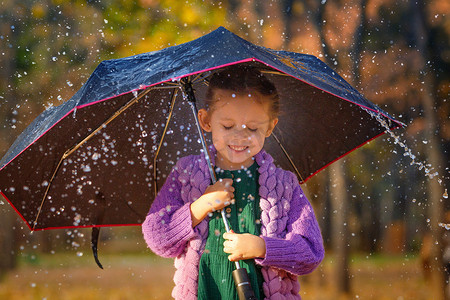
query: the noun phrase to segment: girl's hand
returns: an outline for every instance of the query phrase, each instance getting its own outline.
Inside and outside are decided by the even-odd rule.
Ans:
[[[232,179],[221,179],[214,184],[209,186],[208,187],[203,195],[191,204],[190,207],[192,223],[192,227],[194,227],[200,223],[208,214],[214,211],[219,210],[230,204],[234,201],[234,189],[232,185],[233,181]]]
[[[215,184],[208,186],[203,196],[207,204],[211,208],[207,211],[210,212],[220,210],[231,203],[234,199],[234,192],[235,190],[232,185],[234,180],[230,179],[219,179]]]
[[[248,259],[259,258],[264,258],[266,253],[266,247],[264,239],[258,236],[247,233],[241,234],[237,234],[232,232],[222,234],[225,240],[224,245],[224,252],[230,254],[227,258],[231,261],[235,261]]]

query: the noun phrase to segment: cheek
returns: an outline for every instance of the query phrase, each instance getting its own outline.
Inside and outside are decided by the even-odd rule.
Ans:
[[[260,133],[261,132],[258,132],[250,134],[248,138],[251,143],[255,145],[260,145],[264,144],[265,137],[264,134]]]
[[[226,134],[219,129],[217,130],[212,131],[212,140],[214,144],[219,143],[224,143],[224,142],[226,139]]]

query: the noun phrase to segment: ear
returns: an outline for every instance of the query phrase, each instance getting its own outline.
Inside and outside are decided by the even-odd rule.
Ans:
[[[198,117],[201,128],[207,132],[211,132],[211,128],[210,119],[208,112],[204,109],[200,109],[198,112]]]
[[[266,137],[269,137],[272,133],[274,129],[278,122],[278,118],[276,118],[269,121],[269,127],[266,133]]]

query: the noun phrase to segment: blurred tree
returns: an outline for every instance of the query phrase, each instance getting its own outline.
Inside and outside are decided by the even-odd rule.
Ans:
[[[25,1],[2,0],[0,10],[0,53],[3,57],[0,61],[0,148],[1,157],[17,136],[42,110],[50,106],[57,105],[70,98],[82,85],[96,66],[102,60],[132,55],[137,53],[148,52],[196,38],[224,24],[226,10],[219,5],[198,0],[186,3],[172,0],[153,1],[149,0],[132,1],[122,0],[91,0],[87,1],[75,0],[65,1],[61,0]],[[14,223],[17,217],[12,210],[0,206],[0,250],[1,256],[0,271],[14,267],[15,242]],[[48,251],[50,236],[44,233],[39,233],[44,250]]]
[[[14,85],[14,79],[16,58],[17,54],[16,49],[12,47],[18,38],[18,34],[16,28],[18,21],[14,14],[8,14],[5,12],[13,8],[13,2],[6,2],[0,9],[0,15],[4,16],[0,28],[0,36],[3,40],[6,35],[9,39],[1,43],[3,46],[1,50],[3,58],[0,61],[0,91],[5,91],[1,98],[2,104],[0,107],[0,120],[4,120],[2,126],[0,126],[0,134],[1,138],[0,145],[11,144],[13,138],[10,133],[10,126],[15,127],[17,112],[16,108],[19,100],[16,96]],[[0,206],[0,280],[6,272],[16,266],[16,244],[15,233],[12,229],[15,225],[15,218],[9,210]],[[5,101],[5,99],[11,99],[11,101]],[[0,199],[1,204],[5,203]]]
[[[333,163],[326,171],[330,181],[328,182],[330,194],[332,215],[331,222],[331,235],[332,247],[336,263],[333,272],[333,280],[339,294],[346,294],[350,293],[351,287],[349,258],[350,254],[349,235],[349,218],[350,212],[349,199],[347,189],[347,182],[344,162],[340,160]],[[324,17],[324,13],[326,8],[326,2],[322,2],[316,7],[309,5],[309,10],[313,15],[317,28],[318,34],[320,38],[325,61],[330,67],[335,67],[332,65],[338,65],[338,60],[331,55],[331,51],[330,43],[327,39],[324,27],[327,21]]]
[[[430,146],[426,148],[428,160],[435,169],[438,174],[442,174],[444,161],[441,146],[438,139],[439,133],[439,127],[438,119],[436,115],[436,85],[435,72],[429,67],[436,63],[431,55],[432,49],[429,33],[430,29],[425,15],[427,12],[427,8],[422,0],[411,2],[410,9],[413,44],[421,55],[422,60],[419,69],[419,77],[423,84],[423,89],[421,95],[423,103],[426,126],[425,133]],[[432,239],[431,262],[431,271],[436,293],[434,299],[440,299],[444,300],[446,297],[445,289],[446,283],[445,268],[443,262],[444,245],[443,240],[443,228],[438,225],[439,222],[445,223],[444,218],[444,208],[442,200],[444,189],[441,182],[442,178],[432,180],[433,173],[428,181],[429,214],[432,221],[430,227]]]

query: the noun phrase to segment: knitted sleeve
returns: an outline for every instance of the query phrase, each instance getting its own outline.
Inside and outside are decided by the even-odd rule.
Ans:
[[[142,226],[142,231],[146,242],[149,248],[155,253],[164,257],[176,257],[183,253],[189,240],[193,238],[196,234],[192,227],[190,208],[190,202],[184,203],[181,196],[181,184],[179,178],[180,175],[176,166],[167,178],[166,181],[155,199],[145,220]]]
[[[294,187],[289,205],[288,220],[286,223],[286,234],[285,238],[270,237],[262,236],[266,244],[266,257],[263,259],[257,259],[254,261],[263,266],[268,266],[284,270],[295,275],[301,275],[310,273],[318,266],[323,259],[324,255],[324,250],[322,238],[318,223],[311,205],[304,194],[295,177],[293,184]]]

